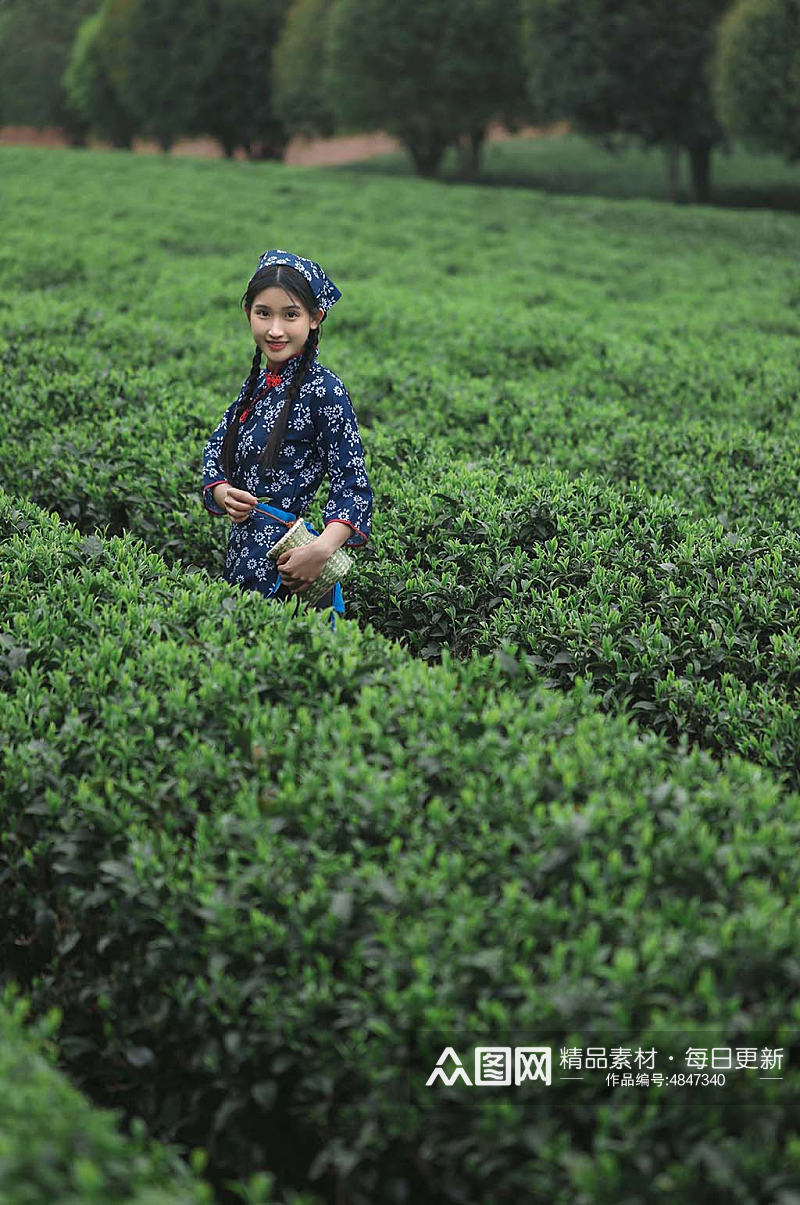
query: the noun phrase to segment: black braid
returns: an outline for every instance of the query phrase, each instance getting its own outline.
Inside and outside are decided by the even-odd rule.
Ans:
[[[320,340],[321,328],[321,326],[310,330],[299,365],[293,376],[287,397],[270,434],[266,445],[258,460],[268,470],[274,466],[278,450],[283,440],[292,407],[300,391]]]
[[[240,396],[236,410],[226,432],[221,448],[220,457],[224,468],[226,479],[229,483],[234,484],[233,477],[235,453],[237,447],[241,415],[250,405],[260,373],[260,368],[262,353],[260,348],[256,347],[252,362],[250,373]]]

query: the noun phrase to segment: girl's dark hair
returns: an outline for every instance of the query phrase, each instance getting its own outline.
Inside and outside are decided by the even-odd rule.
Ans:
[[[253,277],[241,299],[241,304],[248,316],[255,297],[266,288],[277,286],[296,298],[312,318],[316,317],[320,307],[308,281],[299,271],[287,264],[272,264],[264,267]],[[257,460],[268,469],[273,467],[286,430],[289,414],[300,390],[319,343],[322,321],[318,328],[310,330],[299,365],[292,378],[287,397],[271,431],[265,448]],[[250,373],[222,443],[221,459],[227,481],[236,484],[233,477],[235,454],[238,443],[241,415],[251,404],[260,372],[262,351],[256,346]]]

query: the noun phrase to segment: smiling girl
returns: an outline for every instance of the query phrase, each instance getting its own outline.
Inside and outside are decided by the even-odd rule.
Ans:
[[[302,594],[319,576],[331,555],[341,546],[356,548],[366,544],[371,528],[373,497],[366,471],[357,421],[347,389],[337,376],[318,362],[317,348],[327,311],[342,295],[317,263],[282,250],[265,251],[241,301],[256,345],[250,374],[205,447],[203,458],[203,502],[212,515],[227,515],[231,521],[224,577],[229,582],[279,600]],[[320,534],[307,523],[316,540],[281,554],[276,565],[265,553],[310,506],[326,473],[331,486],[323,512],[324,531]],[[334,612],[344,615],[344,602],[339,582],[315,604],[318,609],[331,607],[331,627],[335,627]]]

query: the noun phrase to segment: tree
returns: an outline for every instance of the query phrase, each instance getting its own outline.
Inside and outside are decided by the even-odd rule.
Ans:
[[[782,153],[792,160],[800,159],[800,0],[740,0],[727,14],[721,24],[714,66],[714,92],[721,118],[729,132],[753,146]]]
[[[523,0],[523,39],[531,100],[544,119],[568,118],[576,130],[612,145],[615,138],[636,138],[646,145],[662,146],[674,160],[678,148],[688,152],[694,197],[698,201],[708,200],[712,148],[724,137],[711,98],[708,70],[718,23],[729,0],[628,0]]]
[[[251,158],[282,158],[289,136],[289,130],[275,109],[273,75],[275,52],[285,21],[285,0],[212,0],[212,23],[209,29],[214,51],[212,68],[197,115],[197,128],[220,139],[227,156],[231,156],[236,146],[244,146]]]
[[[121,148],[130,148],[136,129],[135,119],[123,105],[109,75],[103,51],[103,14],[99,12],[83,22],[77,33],[63,82],[71,103],[94,133]]]
[[[335,0],[331,15],[327,73],[328,87],[338,120],[352,128],[388,130],[406,146],[420,175],[434,176],[447,146],[469,138],[475,164],[488,124],[494,119],[510,120],[514,115],[527,115],[523,67],[519,55],[519,0],[404,0]]]
[[[297,0],[289,11],[273,57],[274,104],[276,112],[293,134],[328,137],[335,132],[335,115],[325,77],[325,64],[330,33],[329,26],[334,0]]]
[[[140,132],[156,139],[163,150],[168,151],[177,138],[198,132],[198,116],[204,97],[204,88],[211,77],[215,56],[212,0],[159,0],[156,5],[149,0],[106,0],[101,12],[103,56],[108,75],[121,104],[133,117]]]
[[[283,23],[283,5],[277,0],[158,0],[106,0],[100,15],[101,30],[98,35],[104,69],[121,106],[134,117],[138,131],[156,139],[165,151],[180,137],[207,133],[219,139],[229,157],[237,146],[245,146],[252,156],[280,157],[287,141],[286,129],[273,113],[271,97],[271,63],[273,48]]]
[[[96,0],[4,0],[0,14],[0,112],[5,123],[46,127],[54,126],[63,130],[75,145],[85,142],[86,122],[74,108],[62,84],[62,77],[67,64],[74,36],[81,22],[94,8]]]

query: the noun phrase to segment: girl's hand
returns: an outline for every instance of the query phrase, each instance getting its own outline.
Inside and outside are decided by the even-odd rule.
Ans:
[[[239,523],[247,519],[251,515],[253,508],[258,504],[258,499],[248,492],[228,485],[227,491],[219,502],[233,522]]]
[[[315,542],[282,553],[278,558],[277,565],[283,581],[289,590],[296,594],[308,589],[309,585],[319,577],[332,552]]]

